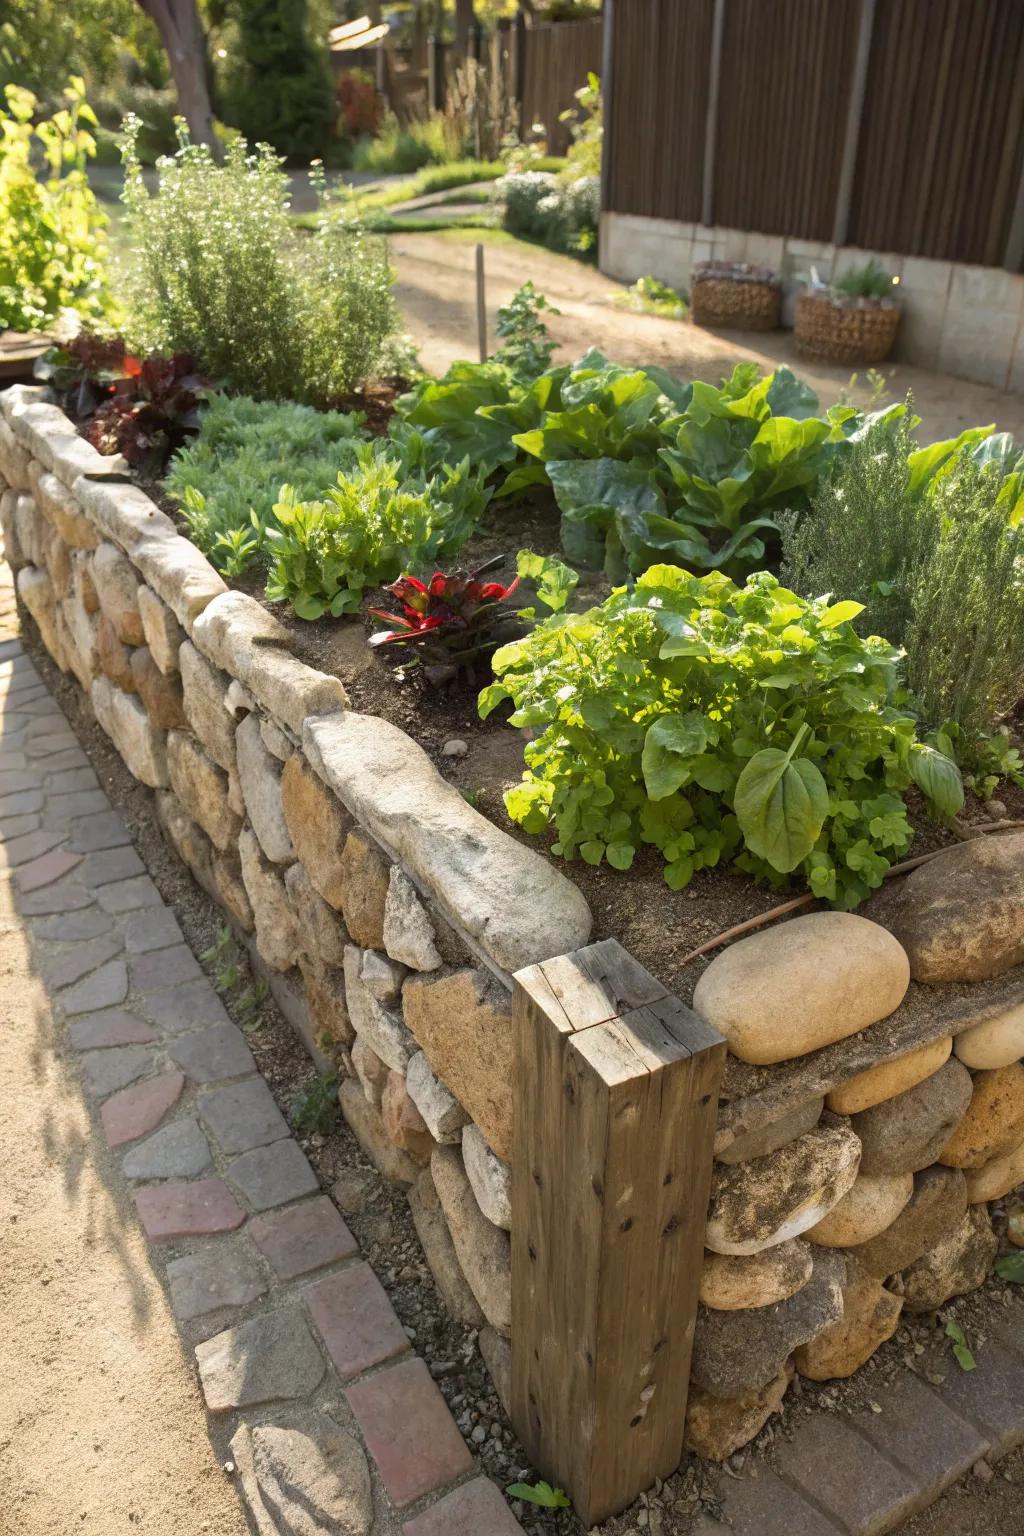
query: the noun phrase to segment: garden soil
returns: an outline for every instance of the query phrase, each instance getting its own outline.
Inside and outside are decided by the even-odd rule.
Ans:
[[[212,1445],[193,1363],[186,1356],[114,1163],[85,1104],[78,1075],[31,965],[24,935],[10,912],[0,915],[0,985],[4,998],[0,1036],[0,1524],[4,1536],[126,1536],[135,1530],[155,1536],[242,1536],[249,1529],[231,1481],[222,1468],[228,1446]]]

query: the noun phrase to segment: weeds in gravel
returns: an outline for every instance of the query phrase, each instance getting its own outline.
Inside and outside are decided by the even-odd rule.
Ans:
[[[946,1324],[945,1334],[953,1343],[953,1354],[962,1371],[967,1372],[973,1371],[976,1367],[976,1360],[970,1348],[964,1331],[960,1324],[951,1318]]]
[[[509,1496],[541,1507],[554,1509],[571,1507],[571,1502],[562,1489],[553,1487],[542,1479],[535,1484],[515,1483],[507,1487],[506,1492]]]
[[[305,1083],[293,1097],[289,1110],[289,1119],[293,1127],[300,1135],[329,1134],[336,1126],[339,1112],[337,1099],[338,1079],[336,1074],[314,1076]]]

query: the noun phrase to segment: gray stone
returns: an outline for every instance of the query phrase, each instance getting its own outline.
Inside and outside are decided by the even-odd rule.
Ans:
[[[179,801],[189,815],[204,831],[219,851],[235,847],[242,824],[242,817],[233,810],[230,804],[228,775],[206,754],[191,733],[171,730],[167,737],[167,762],[170,784]]]
[[[182,677],[184,710],[192,729],[209,755],[223,770],[233,770],[235,766],[235,729],[233,720],[224,703],[229,680],[209,663],[190,642],[184,642],[179,650],[179,661]]]
[[[230,675],[244,681],[250,653],[257,646],[276,646],[288,650],[292,642],[288,631],[261,603],[244,593],[228,589],[208,604],[193,626],[192,637],[195,644],[214,665]]]
[[[121,816],[112,809],[76,822],[67,844],[69,851],[85,853],[126,846],[131,843],[131,835]]]
[[[767,1156],[732,1166],[714,1164],[704,1245],[715,1252],[730,1255],[752,1255],[801,1235],[819,1223],[846,1195],[856,1180],[860,1159],[860,1142],[847,1125],[832,1117],[835,1123],[826,1122]]]
[[[197,1101],[199,1115],[207,1129],[213,1134],[221,1148],[228,1155],[240,1153],[284,1139],[289,1135],[288,1127],[265,1081],[257,1077],[200,1095]]]
[[[296,857],[283,813],[281,782],[282,767],[278,759],[269,752],[263,743],[258,716],[252,713],[243,719],[236,729],[237,771],[247,812],[254,831],[265,855],[273,863],[290,863]]]
[[[222,1242],[169,1262],[167,1269],[173,1311],[179,1320],[185,1322],[226,1307],[244,1306],[264,1294],[268,1288],[255,1258],[242,1246]]]
[[[346,1001],[352,1025],[356,1032],[387,1065],[394,1070],[404,1072],[416,1048],[416,1044],[400,1013],[386,1009],[372,994],[361,979],[362,958],[363,952],[354,944],[346,948],[344,967]]]
[[[183,936],[173,911],[165,906],[143,911],[130,918],[125,927],[125,946],[128,954],[138,954],[183,943]]]
[[[165,788],[169,781],[168,776],[164,733],[153,726],[144,707],[136,697],[117,688],[103,675],[93,681],[90,696],[97,720],[117,748],[132,775],[150,788]]]
[[[287,762],[298,746],[278,723],[268,717],[261,717],[260,722],[261,737],[266,748],[283,764]]]
[[[251,1428],[243,1424],[231,1440],[231,1449],[258,1536],[367,1536],[374,1524],[372,1486],[366,1456],[356,1440],[325,1415],[315,1410],[293,1427],[262,1424]]]
[[[511,1254],[509,1236],[485,1217],[473,1193],[458,1150],[447,1146],[434,1148],[430,1166],[434,1184],[465,1277],[488,1322],[506,1338],[511,1330]]]
[[[221,1023],[179,1037],[170,1045],[170,1055],[194,1083],[207,1083],[244,1076],[256,1071],[256,1063],[242,1033],[232,1024]]]
[[[81,941],[98,937],[109,932],[113,926],[112,918],[97,908],[93,907],[78,912],[58,914],[44,919],[32,925],[34,932],[39,939],[66,942]]]
[[[509,1342],[488,1325],[481,1330],[478,1339],[478,1347],[491,1378],[496,1394],[507,1416],[511,1418],[512,1388],[512,1371],[511,1348]]]
[[[381,719],[349,712],[308,721],[302,740],[307,757],[360,823],[436,897],[446,914],[464,926],[496,964],[511,972],[529,964],[576,949],[587,942],[592,924],[589,909],[579,889],[553,867],[545,856],[515,841],[471,808],[456,788],[443,781],[424,751],[398,728]]]
[[[84,1080],[88,1091],[97,1098],[104,1098],[145,1076],[152,1068],[155,1060],[153,1051],[142,1046],[127,1046],[85,1051],[80,1057]]]
[[[436,1190],[431,1173],[429,1168],[423,1170],[408,1192],[408,1201],[419,1241],[446,1311],[465,1327],[479,1329],[485,1324],[484,1315],[464,1275]]]
[[[165,676],[172,676],[178,672],[178,652],[185,637],[175,617],[157,595],[147,585],[141,585],[137,593],[137,600],[146,643],[156,665]]]
[[[840,1320],[842,1313],[842,1290],[845,1277],[845,1260],[837,1250],[816,1250],[811,1280],[792,1297],[773,1306],[730,1311],[699,1308],[695,1332],[691,1377],[705,1392],[719,1398],[737,1398],[759,1389],[778,1376],[792,1352]]]
[[[195,1353],[204,1394],[211,1413],[249,1407],[272,1401],[304,1397],[319,1385],[326,1366],[299,1305],[292,1305],[252,1319],[197,1346]]]
[[[203,980],[181,986],[169,991],[155,992],[144,999],[146,1016],[166,1034],[177,1035],[204,1025],[229,1023],[228,1017],[221,1001],[208,981]]]
[[[162,898],[152,880],[147,875],[125,880],[114,886],[108,886],[97,891],[96,898],[103,910],[108,913],[120,913],[141,909],[162,906]]]
[[[57,956],[48,956],[42,961],[40,968],[47,985],[54,990],[65,988],[80,980],[120,953],[122,944],[117,936],[108,934],[97,938],[74,944]]]
[[[125,1157],[122,1166],[125,1176],[136,1180],[189,1179],[207,1172],[213,1164],[208,1141],[195,1118],[186,1117],[161,1128],[143,1142],[132,1148]]]
[[[940,1308],[953,1298],[977,1289],[987,1278],[1000,1245],[985,1204],[971,1205],[959,1224],[902,1274],[904,1303],[907,1312],[928,1312]]]
[[[91,1012],[123,1003],[127,995],[128,987],[127,969],[123,960],[114,960],[105,964],[62,994],[59,1002],[64,1012],[70,1015]]]
[[[818,1122],[824,1108],[824,1098],[818,1097],[806,1102],[770,1124],[737,1137],[727,1149],[716,1156],[716,1160],[732,1165],[768,1155],[811,1130]]]
[[[465,1110],[448,1088],[433,1072],[424,1052],[418,1051],[409,1061],[406,1077],[406,1090],[436,1141],[442,1144],[457,1144],[463,1140],[463,1129],[469,1118]]]
[[[862,1145],[861,1171],[870,1174],[916,1172],[929,1166],[939,1157],[958,1123],[967,1111],[972,1099],[972,1081],[970,1073],[958,1060],[950,1059],[932,1075],[905,1092],[852,1116],[851,1124]]]
[[[285,886],[291,906],[297,920],[305,951],[327,965],[343,966],[346,945],[350,942],[348,932],[341,917],[316,891],[304,866],[299,862],[290,866],[285,875]]]
[[[899,1215],[880,1235],[855,1246],[858,1263],[875,1277],[884,1278],[908,1267],[957,1228],[967,1209],[968,1198],[966,1180],[962,1170],[933,1165],[915,1174],[913,1194]]]
[[[242,876],[254,915],[257,945],[262,958],[272,970],[286,972],[295,964],[303,948],[303,938],[289,902],[282,875],[265,857],[254,832],[247,826],[238,839]]]
[[[476,1199],[483,1213],[494,1225],[512,1232],[512,1187],[511,1168],[491,1150],[478,1127],[468,1123],[462,1130],[462,1149],[465,1171]]]
[[[405,967],[379,951],[372,949],[364,950],[360,971],[360,978],[364,985],[377,1000],[383,1004],[393,1004],[400,998],[402,983],[407,972]]]
[[[243,1195],[254,1210],[263,1211],[316,1192],[319,1187],[315,1173],[296,1142],[290,1139],[278,1141],[269,1146],[256,1148],[233,1160],[228,1166],[227,1177]]]

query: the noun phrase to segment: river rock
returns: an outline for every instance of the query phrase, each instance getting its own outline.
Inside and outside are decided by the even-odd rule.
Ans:
[[[954,1045],[955,1054],[968,1068],[992,1070],[1007,1066],[1024,1056],[1024,1002],[966,1030],[957,1036]]]
[[[794,1238],[817,1224],[846,1195],[856,1177],[860,1160],[860,1144],[856,1135],[843,1124],[822,1125],[766,1157],[733,1166],[714,1165],[704,1246],[722,1254],[751,1255]]]
[[[772,1415],[781,1411],[783,1400],[794,1374],[792,1365],[787,1363],[776,1377],[765,1386],[735,1398],[725,1399],[714,1396],[691,1384],[687,1402],[685,1443],[692,1452],[708,1460],[722,1462],[757,1436]]]
[[[254,831],[267,858],[275,864],[288,864],[296,858],[283,813],[281,783],[282,769],[279,760],[269,752],[263,742],[258,715],[252,713],[245,716],[237,727],[235,735],[238,776],[246,809]]]
[[[986,1205],[973,1204],[957,1227],[903,1273],[904,1306],[908,1312],[925,1312],[937,1309],[954,1297],[971,1291],[982,1285],[987,1278],[999,1246]]]
[[[798,918],[739,941],[714,960],[698,981],[693,998],[694,1008],[727,1039],[732,1054],[753,1064],[770,1064],[798,1057],[850,1036],[891,1013],[903,999],[910,979],[907,957],[889,932],[864,918],[846,912],[822,912]]]
[[[842,1313],[842,1288],[845,1276],[845,1258],[834,1250],[817,1250],[811,1280],[792,1297],[773,1306],[741,1311],[721,1311],[699,1307],[695,1330],[691,1377],[698,1387],[716,1398],[734,1398],[758,1391],[779,1375],[794,1350],[840,1320]]]
[[[889,1175],[871,1175],[861,1173],[848,1193],[826,1217],[806,1234],[807,1240],[820,1246],[835,1247],[853,1247],[878,1235],[889,1227],[907,1204],[913,1192],[914,1178],[912,1173]]]
[[[1000,1199],[1024,1182],[1024,1141],[1018,1146],[995,1157],[980,1168],[968,1170],[966,1176],[967,1198],[971,1204]]]
[[[300,753],[295,753],[284,766],[281,780],[282,804],[286,825],[297,856],[304,866],[316,891],[334,910],[341,911],[344,889],[341,862],[342,849],[354,822],[348,811],[313,771]]]
[[[978,837],[948,849],[907,876],[902,883],[897,905],[889,917],[889,926],[908,952],[913,979],[931,984],[955,981],[973,981],[999,975],[1024,961],[1024,832]]]
[[[431,1068],[447,1085],[482,1132],[493,1151],[507,1164],[513,1160],[513,1088],[515,1073],[511,1004],[508,994],[485,971],[467,968],[442,975],[411,975],[403,987],[404,1020],[430,1062]]]
[[[856,1075],[832,1091],[826,1099],[829,1109],[838,1114],[853,1115],[905,1092],[937,1071],[949,1058],[952,1048],[952,1036],[927,1043],[902,1056],[888,1059]]]
[[[465,1172],[461,1155],[455,1147],[435,1146],[431,1160],[431,1173],[463,1273],[488,1322],[503,1336],[508,1337],[511,1330],[511,1251],[509,1234],[488,1221],[480,1209]]]
[[[1024,1138],[1024,1066],[1016,1062],[1006,1067],[977,1073],[973,1080],[973,1092],[969,1107],[944,1148],[938,1160],[951,1167],[977,1168],[1017,1146]]]
[[[803,1288],[811,1278],[814,1258],[812,1250],[801,1240],[791,1240],[750,1256],[731,1256],[705,1251],[699,1294],[702,1305],[714,1310],[731,1311],[767,1307],[786,1300]]]
[[[916,1172],[935,1162],[971,1102],[972,1084],[970,1073],[956,1059],[951,1059],[936,1072],[911,1089],[852,1117],[852,1125],[862,1144],[862,1171],[870,1174]]]
[[[855,1254],[846,1256],[846,1279],[842,1290],[843,1306],[841,1319],[796,1350],[795,1366],[802,1376],[817,1381],[849,1377],[865,1363],[880,1345],[890,1338],[896,1330],[903,1307],[903,1300],[886,1289],[879,1280],[857,1265]]]
[[[739,1135],[728,1148],[716,1155],[718,1161],[731,1165],[744,1162],[767,1155],[809,1131],[819,1122],[824,1105],[824,1098],[816,1097],[805,1102],[768,1125]]]
[[[877,1278],[884,1278],[908,1267],[959,1223],[967,1209],[967,1186],[963,1172],[935,1165],[915,1174],[913,1194],[893,1223],[879,1235],[857,1246],[856,1257],[859,1265]]]

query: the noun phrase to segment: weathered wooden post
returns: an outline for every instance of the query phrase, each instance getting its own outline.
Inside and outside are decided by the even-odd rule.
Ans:
[[[517,1068],[512,1241],[512,1402],[514,1427],[541,1475],[566,1489],[587,1528],[618,1511],[680,1463],[724,1040],[613,941],[604,941],[518,972],[513,1005]]]

